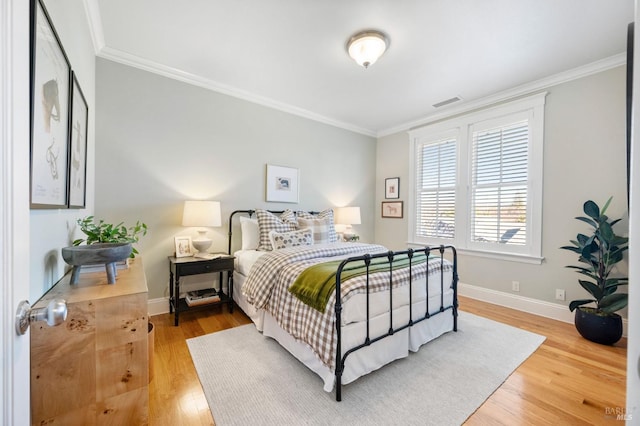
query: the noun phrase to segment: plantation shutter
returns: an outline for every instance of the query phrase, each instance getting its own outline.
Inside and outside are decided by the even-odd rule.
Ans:
[[[514,245],[526,245],[528,236],[527,229],[529,127],[528,119],[510,124],[472,132],[471,198],[470,211],[471,241],[478,242]]]
[[[431,237],[447,239],[453,239],[455,235],[455,196],[457,157],[455,137],[417,145],[416,160],[417,160],[416,169],[418,173],[416,197],[416,235],[422,237]]]

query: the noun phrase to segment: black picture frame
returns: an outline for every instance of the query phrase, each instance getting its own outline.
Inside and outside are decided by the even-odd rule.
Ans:
[[[395,177],[391,178],[385,178],[385,199],[399,199],[400,191],[399,184],[400,180],[399,177]]]
[[[390,201],[386,202],[384,200],[381,204],[381,218],[390,218],[403,219],[403,201]]]
[[[68,166],[69,164],[69,186],[68,190],[69,208],[84,208],[86,205],[86,183],[87,161],[88,129],[88,105],[78,81],[76,73],[72,71],[72,80],[70,128],[70,144]]]
[[[632,138],[631,132],[632,126],[633,102],[633,71],[634,65],[633,61],[634,53],[634,23],[632,22],[628,24],[627,33],[627,47],[626,84],[626,152],[627,190],[627,199],[628,209],[630,209],[630,190],[631,168],[631,160]]]
[[[71,86],[71,69],[69,61],[47,11],[41,0],[31,0],[30,7],[30,140],[30,208],[35,209],[62,209],[68,207],[68,175],[70,106]]]

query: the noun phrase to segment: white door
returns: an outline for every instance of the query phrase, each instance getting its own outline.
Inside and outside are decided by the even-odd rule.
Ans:
[[[14,319],[18,302],[29,297],[29,58],[29,0],[1,0],[0,5],[0,197],[2,203],[0,207],[0,313],[0,337],[2,341],[2,355],[0,369],[0,382],[2,386],[0,393],[0,425],[28,425],[30,421],[30,342],[29,333],[19,337],[15,331]]]

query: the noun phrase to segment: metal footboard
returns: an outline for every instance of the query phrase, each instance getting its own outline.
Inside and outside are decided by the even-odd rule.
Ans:
[[[458,302],[457,287],[458,280],[457,267],[457,253],[455,247],[442,245],[434,248],[429,247],[377,254],[373,255],[367,254],[346,259],[339,265],[336,276],[335,320],[337,333],[335,374],[336,382],[336,400],[341,402],[342,375],[347,357],[355,351],[369,346],[400,331],[411,327],[434,316],[450,310],[453,316],[453,331],[457,331]],[[363,261],[366,267],[366,335],[362,343],[348,350],[342,356],[342,327],[341,274],[348,263]],[[369,288],[369,270],[372,260],[386,257],[389,264],[389,327],[387,333],[371,338],[370,333]],[[414,321],[413,316],[413,259],[415,254],[423,253],[428,257],[436,252],[440,260],[440,306],[436,313],[430,313],[429,300],[429,283],[430,275],[428,271],[428,264],[424,279],[425,291],[425,311]],[[394,280],[393,271],[393,263],[395,258],[400,255],[407,255],[409,262],[409,318],[407,323],[397,327],[393,327],[393,284]],[[452,261],[452,274],[453,278],[451,283],[445,283],[444,268],[445,252],[451,251]],[[445,286],[453,289],[453,298],[452,305],[444,306],[444,296]]]

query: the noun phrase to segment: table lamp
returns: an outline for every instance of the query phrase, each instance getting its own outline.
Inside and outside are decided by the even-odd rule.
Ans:
[[[337,224],[344,225],[343,239],[348,240],[353,239],[356,235],[352,229],[352,225],[357,225],[361,223],[360,207],[341,207],[335,209],[335,223]]]
[[[213,241],[206,236],[207,230],[202,228],[211,227],[221,227],[221,217],[220,202],[216,201],[185,201],[183,215],[182,225],[190,227],[200,227],[197,231],[199,235],[192,241],[193,247],[198,251],[193,257],[201,257],[206,256],[206,251],[211,245]]]

